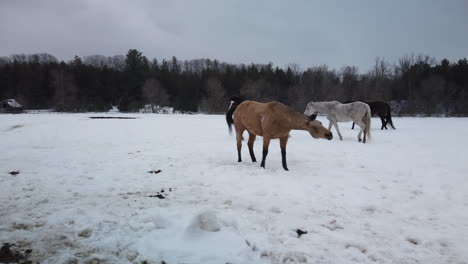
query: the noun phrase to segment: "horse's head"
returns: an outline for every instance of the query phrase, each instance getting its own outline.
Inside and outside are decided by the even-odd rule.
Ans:
[[[306,107],[305,112],[304,110],[304,114],[310,117],[311,119],[312,115],[315,115],[316,116],[318,112],[318,111],[315,105],[314,106],[314,102],[309,102]]]
[[[313,138],[322,138],[330,140],[334,137],[331,131],[324,127],[320,121],[316,120],[315,121],[316,113],[315,115],[311,115],[308,122],[307,123],[307,129]]]

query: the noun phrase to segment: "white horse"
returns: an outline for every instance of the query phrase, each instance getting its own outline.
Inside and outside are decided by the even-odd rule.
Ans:
[[[370,138],[370,133],[371,113],[369,105],[359,101],[345,104],[343,104],[337,101],[331,101],[327,102],[309,102],[305,110],[304,114],[309,115],[307,116],[315,115],[319,112],[325,114],[330,123],[328,128],[330,131],[333,124],[339,136],[340,140],[344,140],[343,139],[338,127],[337,122],[349,122],[354,121],[361,129],[358,135],[358,141],[361,142],[361,135],[364,131],[364,136],[363,143],[366,143],[366,136]]]

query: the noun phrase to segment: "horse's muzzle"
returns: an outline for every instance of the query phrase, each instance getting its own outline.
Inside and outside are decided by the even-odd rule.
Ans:
[[[325,135],[328,140],[331,140],[333,137],[333,135],[331,131],[330,133],[326,134]]]

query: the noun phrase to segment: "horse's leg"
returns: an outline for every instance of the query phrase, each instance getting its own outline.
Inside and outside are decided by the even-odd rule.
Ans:
[[[241,155],[242,144],[243,136],[244,129],[236,129],[236,138],[237,142],[238,158],[238,162],[242,162]]]
[[[364,132],[365,126],[365,125],[361,120],[357,120],[359,121],[356,121],[356,123],[360,128],[360,132],[358,134],[358,142],[361,142],[362,141],[361,136],[363,132],[364,134],[364,138],[363,143],[367,142],[366,141],[366,133]]]
[[[249,136],[248,145],[249,151],[252,161],[252,162],[256,162],[256,158],[254,153],[253,148],[256,137],[256,135],[249,132]]]
[[[354,129],[355,123],[353,121],[352,128],[353,129]]]
[[[340,140],[343,140],[343,138],[338,127],[338,126],[337,122],[333,122],[333,124],[339,136]]]
[[[379,115],[381,120],[382,124],[381,130],[385,129],[383,128],[387,129],[386,124],[387,123],[383,115]]]
[[[365,126],[364,124],[364,129],[362,131],[364,135],[363,139],[363,143],[366,143],[366,139],[367,133],[365,131],[366,127]],[[371,128],[366,128],[368,129],[369,129]]]
[[[268,153],[268,149],[270,141],[270,137],[264,135],[263,138],[263,151],[262,155],[263,154],[262,158],[261,167],[265,168],[265,160]]]
[[[395,128],[392,121],[390,109],[389,112],[387,114],[386,119],[386,123],[389,124],[390,124],[390,125],[394,130]]]
[[[329,120],[329,124],[328,129],[329,130],[331,131],[332,125],[333,124],[331,120]]]
[[[290,135],[283,137],[280,138],[280,145],[282,157],[282,163],[284,170],[288,171],[286,159],[286,147],[289,136]]]

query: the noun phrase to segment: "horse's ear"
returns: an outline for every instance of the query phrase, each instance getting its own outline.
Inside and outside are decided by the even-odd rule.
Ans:
[[[308,117],[309,119],[309,121],[311,121],[315,120],[317,116],[317,113],[318,112],[314,113]]]

